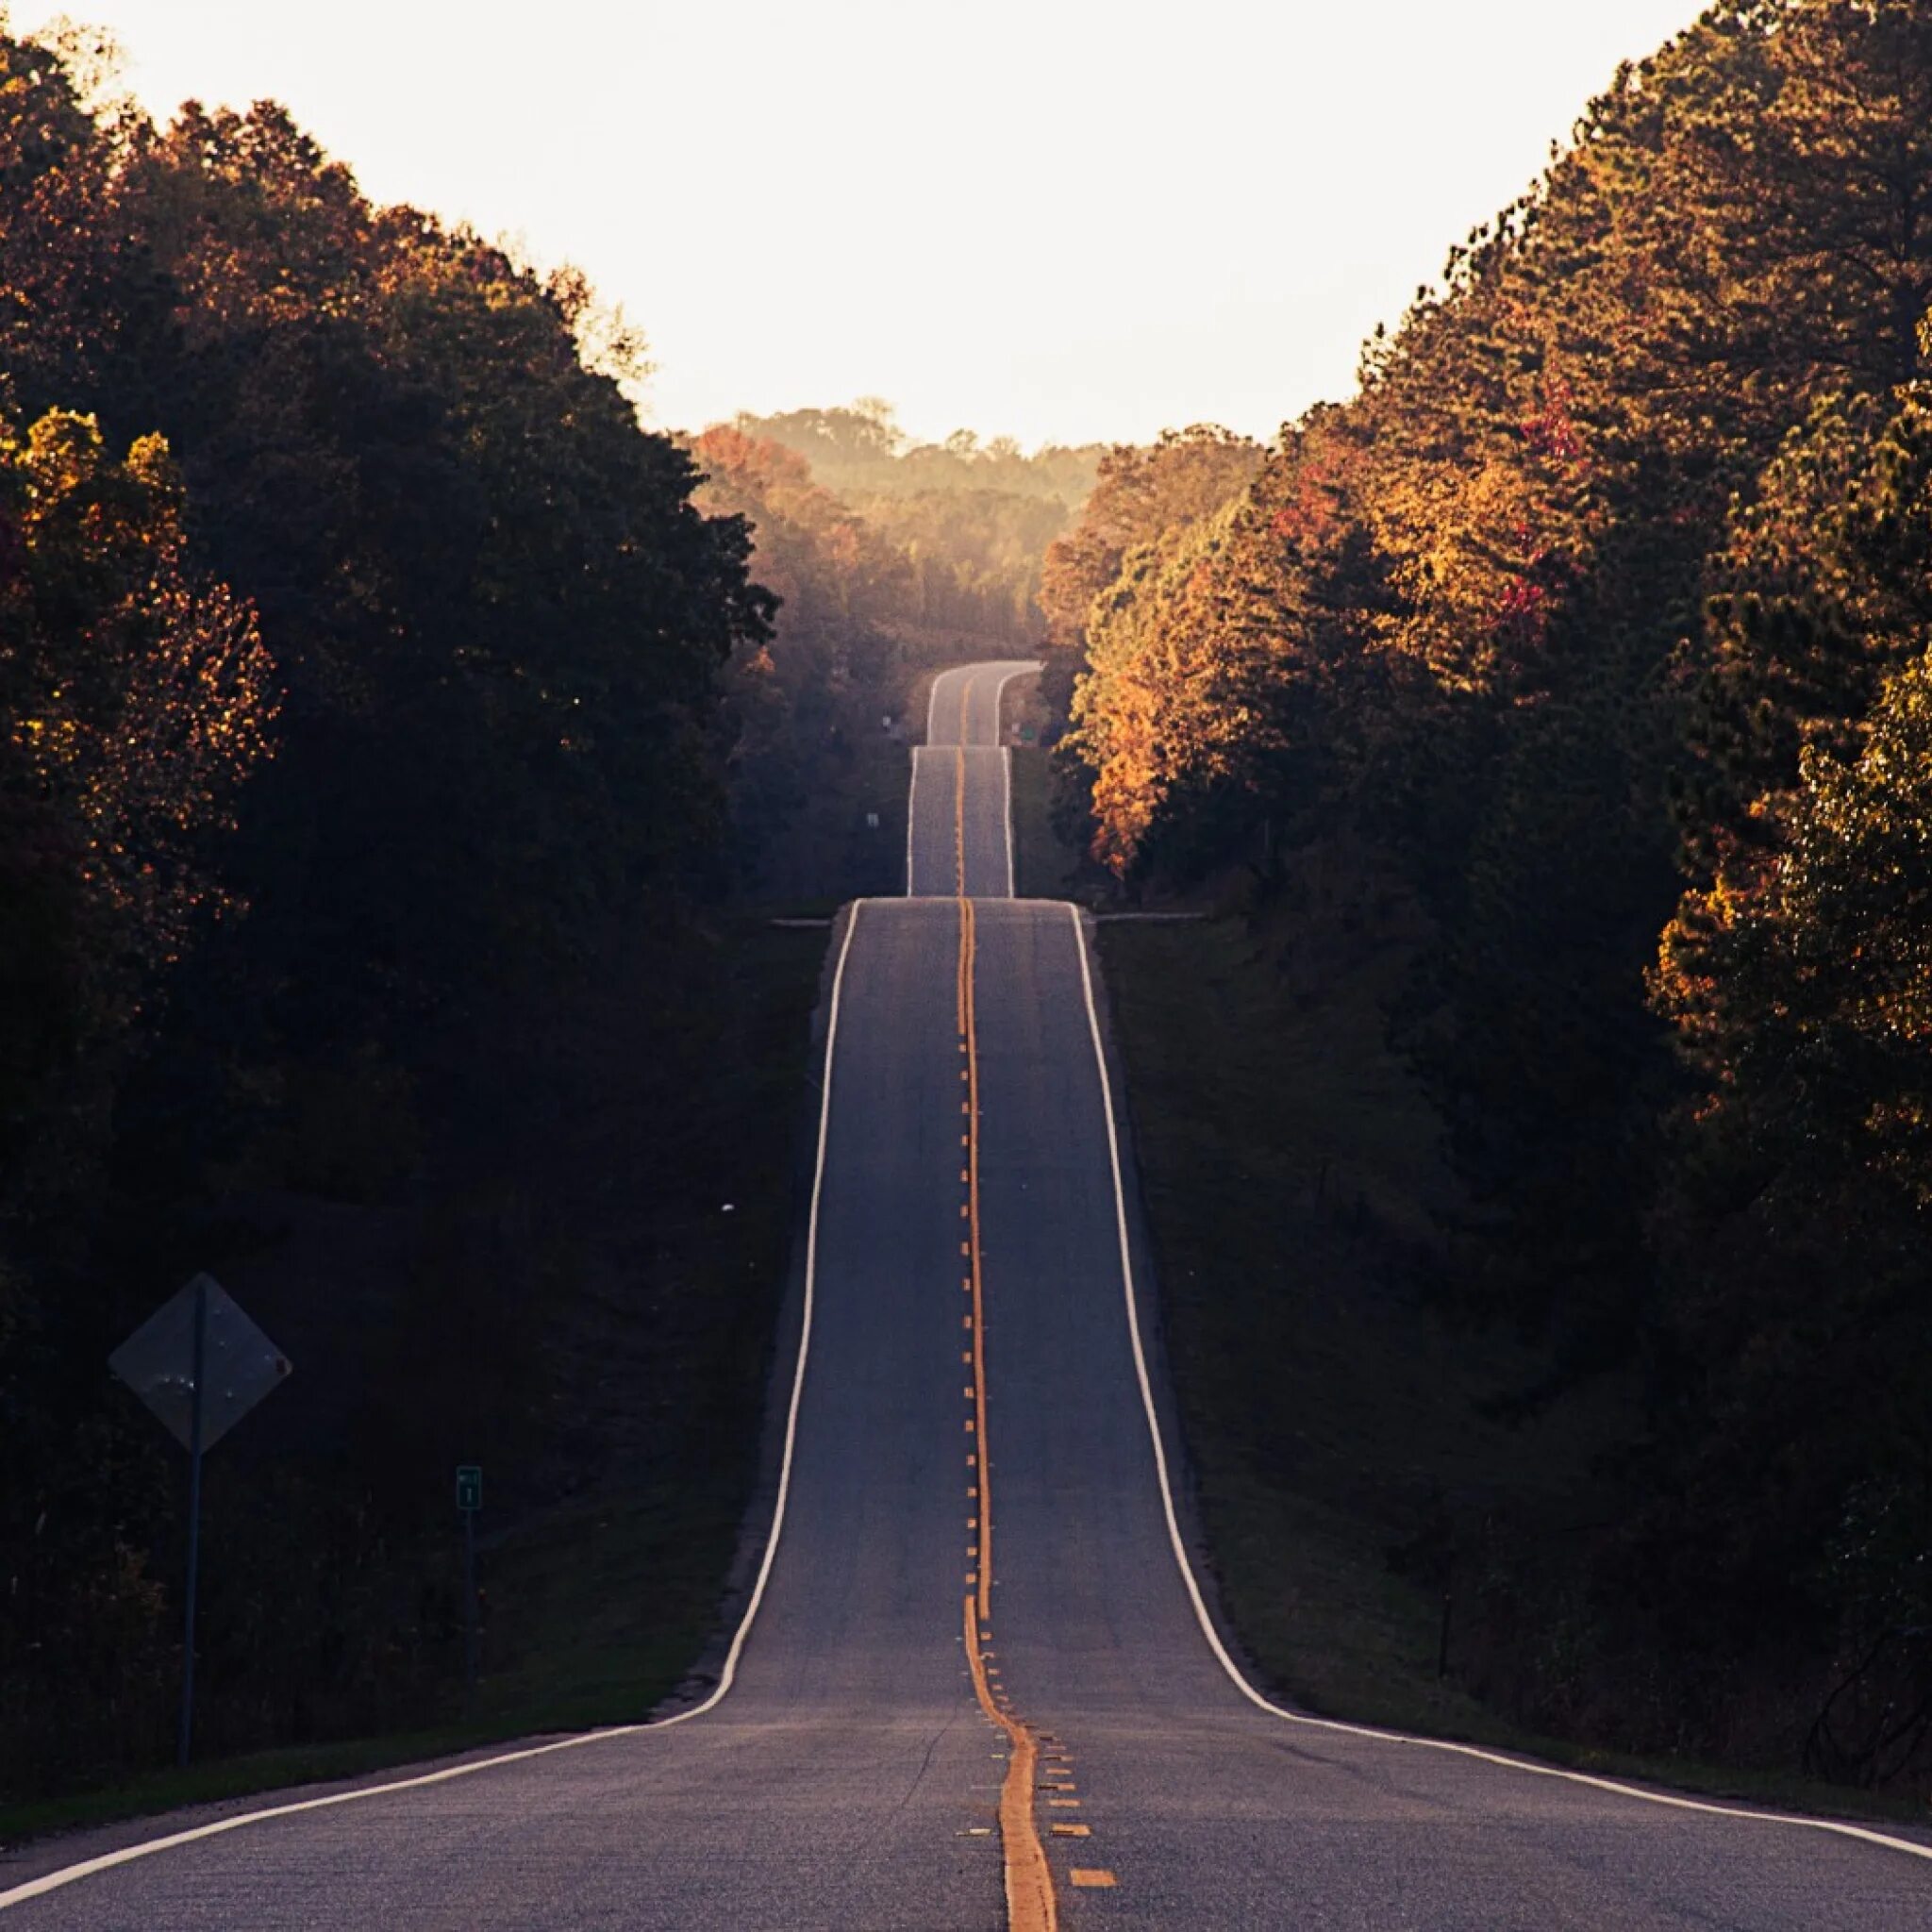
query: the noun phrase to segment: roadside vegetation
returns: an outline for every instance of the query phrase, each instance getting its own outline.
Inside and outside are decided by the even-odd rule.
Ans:
[[[360,1764],[488,1735],[641,1716],[691,1669],[714,1629],[755,1476],[824,935],[771,927],[772,893],[846,894],[874,883],[864,808],[900,817],[905,751],[879,729],[908,676],[906,647],[871,627],[847,516],[799,508],[801,566],[759,497],[636,420],[642,343],[571,271],[541,276],[500,248],[412,209],[378,207],[278,108],[184,110],[162,129],[116,94],[110,51],[83,32],[26,42],[0,27],[0,1831]],[[193,1271],[213,1272],[295,1363],[292,1379],[208,1457],[195,1770],[168,1774],[181,1660],[184,1458],[106,1369],[108,1352]],[[484,1465],[482,1682],[465,1697],[456,1463]],[[782,828],[768,680],[831,693],[783,728],[805,747],[788,782],[808,793],[836,767],[837,811]]]
[[[796,1201],[790,1189],[824,935],[771,924],[901,885],[908,754],[931,669],[1035,633],[1041,552],[1078,509],[1099,453],[911,443],[878,403],[663,436],[639,426],[643,340],[571,269],[541,275],[508,249],[412,208],[379,207],[273,102],[240,113],[191,104],[161,127],[118,92],[113,48],[84,29],[23,40],[0,21],[0,1835],[538,1728],[641,1718],[713,1639],[749,1503]],[[169,1773],[181,1660],[184,1458],[105,1367],[108,1351],[194,1271],[216,1274],[294,1363],[293,1376],[208,1460],[195,1768]],[[481,1683],[466,1695],[455,1465],[483,1465]]]
[[[1262,457],[1208,431],[1105,465],[1085,519],[1048,556],[1061,824],[1139,900],[1179,892],[1230,914],[1211,934],[1108,927],[1154,1214],[1180,1332],[1176,1362],[1243,1632],[1268,1667],[1318,1701],[1395,1716],[1374,1656],[1430,1657],[1428,1601],[1454,1603],[1445,1707],[1593,1749],[1711,1761],[1912,1797],[1932,1792],[1932,1369],[1927,945],[1932,945],[1932,20],[1907,0],[1725,0],[1656,57],[1620,72],[1525,196],[1450,251],[1442,282],[1365,350],[1358,394],[1291,424]],[[1332,1570],[1325,1607],[1302,1603],[1291,1556],[1307,1543]],[[1239,1040],[1207,1039],[1224,1007],[1242,1016]]]
[[[684,1105],[667,1115],[691,1137],[670,1171],[650,1117],[664,1108],[625,1091],[646,1072],[616,1036],[628,987],[606,988],[580,1050],[608,1055],[580,1113],[497,1196],[508,1261],[476,1271],[465,1324],[440,1334],[394,1333],[408,1277],[395,1258],[363,1241],[353,1307],[307,1305],[315,1271],[285,1226],[221,1274],[297,1362],[296,1377],[208,1459],[205,1503],[201,1748],[188,1772],[171,1768],[175,1661],[160,1631],[147,1727],[123,1755],[58,1776],[30,1762],[0,1806],[0,1839],[377,1768],[535,1732],[639,1720],[680,1685],[712,1641],[755,1481],[771,1340],[794,1228],[791,1189],[824,936],[744,916],[719,928],[719,1003]],[[122,1457],[157,1459],[149,1515],[128,1511],[125,1536],[153,1539],[159,1613],[175,1607],[165,1584],[179,1555],[179,1454],[108,1409],[128,1436]],[[459,1528],[450,1486],[452,1456],[485,1466],[477,1564],[483,1602],[479,1686],[464,1693]],[[353,1702],[329,1670],[341,1646],[364,1635],[394,1647],[409,1642],[408,1676],[369,1668]],[[347,1473],[362,1517],[343,1530],[332,1511]],[[383,1422],[375,1405],[426,1412]],[[313,1205],[339,1224],[357,1211]]]
[[[1258,443],[1208,425],[1108,450],[911,441],[874,400],[656,435],[638,424],[642,340],[584,283],[410,208],[378,207],[273,103],[148,122],[85,32],[0,45],[0,1832],[649,1709],[712,1634],[749,1496],[794,1203],[788,1191],[824,938],[770,923],[901,887],[907,755],[935,666],[1047,646],[1013,758],[1020,889],[1210,919],[1102,927],[1188,1448],[1226,1604],[1262,1673],[1317,1708],[1789,1791],[1828,1783],[1878,1806],[1932,1798],[1932,20],[1915,0],[1719,0],[1689,32],[1615,76],[1525,196],[1450,250],[1441,283],[1364,348],[1359,390]],[[108,1351],[195,1269],[214,1272],[295,1362],[294,1378],[208,1462],[199,1770],[172,1775],[184,1483],[178,1452],[105,1372]],[[485,1465],[483,1683],[465,1699],[453,1466]]]
[[[873,399],[845,408],[807,409],[711,426],[690,444],[707,477],[697,500],[709,512],[741,515],[754,536],[756,575],[782,599],[771,641],[734,659],[726,682],[738,730],[730,755],[733,847],[746,891],[761,898],[847,897],[901,890],[908,747],[924,738],[924,691],[933,670],[962,659],[1030,653],[1043,626],[1038,600],[1044,546],[1067,529],[1091,483],[1100,452],[1050,447],[1025,457],[1006,438],[982,445],[967,431],[936,445],[912,443],[898,428],[887,405]]]
[[[1616,1461],[1641,1414],[1631,1384],[1606,1376],[1582,1397],[1514,1421],[1507,1401],[1544,1358],[1515,1336],[1458,1321],[1430,1292],[1436,1216],[1447,1189],[1431,1108],[1406,1063],[1382,1043],[1379,997],[1403,962],[1392,947],[1282,1013],[1277,944],[1239,915],[1176,924],[1102,921],[1096,943],[1124,1059],[1140,1181],[1154,1243],[1162,1321],[1192,1489],[1220,1600],[1257,1682],[1302,1709],[1520,1752],[1598,1772],[1815,1811],[1914,1818],[1923,1808],[1908,1790],[1861,1791],[1806,1776],[1791,1760],[1723,1761],[1695,1750],[1619,1746],[1610,1722],[1554,1733],[1499,1691],[1519,1680],[1522,1653],[1549,1669],[1565,1628],[1509,1615],[1509,1577],[1527,1551],[1556,1561],[1622,1506]]]

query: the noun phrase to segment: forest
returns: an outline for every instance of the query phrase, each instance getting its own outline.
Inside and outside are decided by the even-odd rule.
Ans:
[[[630,1598],[629,1639],[668,1640],[672,1675],[689,1661],[681,1619],[707,1628],[743,1502],[786,1230],[784,1201],[721,1224],[717,1209],[789,1158],[788,1081],[797,1074],[816,957],[772,960],[732,924],[741,668],[777,638],[746,522],[704,503],[698,454],[637,422],[642,342],[572,271],[541,276],[497,246],[408,208],[378,207],[278,108],[184,109],[163,130],[118,94],[100,43],[76,33],[43,44],[0,34],[0,1796],[16,1799],[123,1777],[170,1758],[180,1657],[182,1458],[105,1368],[108,1352],[197,1268],[214,1271],[296,1364],[290,1386],[209,1462],[200,1742],[208,1755],[439,1724],[457,1712],[463,1666],[448,1482],[457,1460],[490,1465],[490,1527],[587,1503],[613,1461],[661,1471],[713,1439],[712,1474],[616,1530],[658,1562],[656,1594]],[[485,1638],[504,1667],[542,1604],[507,1584]],[[692,1576],[660,1555],[696,1543]]]
[[[1265,1032],[1307,1030],[1342,985],[1371,1003],[1373,1039],[1336,1106],[1398,1079],[1446,1182],[1403,1206],[1299,1175],[1354,1257],[1424,1308],[1446,1387],[1503,1337],[1521,1373],[1480,1392],[1485,1428],[1577,1423],[1590,1456],[1555,1497],[1406,1478],[1386,1566],[1444,1602],[1444,1674],[1531,1736],[1922,1793],[1932,1784],[1932,19],[1917,0],[1721,0],[1673,43],[1619,72],[1524,195],[1450,249],[1441,278],[1364,347],[1357,391],[1257,441],[1208,424],[1103,448],[909,437],[877,398],[659,433],[639,425],[644,341],[586,281],[411,208],[379,206],[277,106],[144,115],[89,35],[0,39],[0,1803],[125,1782],[170,1758],[180,1657],[181,1457],[104,1367],[110,1349],[196,1269],[216,1273],[291,1357],[296,1374],[211,1465],[203,1737],[210,1756],[472,1724],[479,1737],[650,1708],[710,1631],[749,1491],[791,1225],[787,1189],[823,937],[773,931],[770,915],[894,889],[916,679],[941,662],[1041,650],[1058,824],[1096,900],[1222,914]],[[1217,1415],[1257,1494],[1287,1495],[1307,1448],[1278,1413],[1276,1329],[1229,1324]],[[465,1704],[449,1473],[475,1459],[491,1470],[486,1644],[502,1703]],[[543,1628],[586,1633],[567,1681],[536,1680]],[[1295,1257],[1280,1221],[1252,1292],[1274,1297]],[[1125,952],[1103,946],[1140,1091]],[[1191,926],[1165,940],[1197,1009]]]
[[[1445,1497],[1407,1544],[1457,1581],[1490,1636],[1474,1690],[1538,1732],[1642,1751],[1783,1765],[1854,1785],[1923,1789],[1932,1759],[1932,15],[1914,0],[1722,0],[1672,44],[1618,73],[1528,192],[1450,250],[1441,280],[1364,348],[1357,393],[1292,422],[1265,454],[1208,431],[1108,458],[1082,519],[1045,558],[1061,810],[1124,891],[1233,896],[1273,958],[1274,1012],[1290,1024],[1308,946],[1402,965],[1381,1014],[1384,1045],[1425,1093],[1455,1182],[1422,1246],[1388,1241],[1383,1265],[1416,1274],[1451,1334],[1500,1330],[1532,1344],[1537,1369],[1490,1396],[1491,1415],[1521,1421],[1608,1401],[1620,1420],[1567,1517],[1518,1522],[1491,1496]]]
[[[1047,444],[1028,455],[1009,435],[982,441],[970,429],[956,430],[941,443],[916,443],[899,426],[890,403],[863,397],[846,408],[794,410],[768,418],[741,413],[732,425],[740,433],[792,450],[809,465],[814,477],[904,554],[907,575],[901,622],[917,633],[943,641],[948,632],[1031,644],[1040,632],[1039,598],[1043,552],[1064,531],[1093,486],[1103,448]]]
[[[708,513],[742,517],[753,538],[757,578],[780,597],[774,639],[734,659],[725,675],[734,729],[730,757],[731,844],[741,883],[761,895],[840,898],[901,889],[903,862],[895,835],[874,836],[867,814],[896,824],[905,778],[906,711],[911,684],[922,670],[963,657],[1029,649],[1041,632],[1041,575],[1045,547],[1067,531],[1092,484],[1102,452],[1048,446],[1027,457],[1008,438],[981,445],[969,430],[936,445],[910,442],[883,401],[865,399],[847,408],[803,408],[767,419],[741,414],[688,441],[705,479],[696,500]]]
[[[1041,554],[1076,510],[1098,453],[912,446],[881,403],[662,435],[639,426],[643,339],[571,268],[541,275],[505,247],[407,207],[380,207],[273,102],[241,112],[189,104],[163,128],[121,93],[104,37],[0,38],[0,1804],[122,1781],[171,1757],[179,1672],[184,1504],[179,1453],[106,1372],[108,1353],[192,1273],[211,1270],[296,1364],[289,1388],[210,1461],[198,1739],[207,1757],[468,1724],[478,1736],[631,1711],[663,1695],[708,1637],[747,1500],[791,1226],[787,1171],[819,961],[814,940],[768,930],[768,907],[895,886],[903,799],[906,704],[922,665],[1033,632]],[[466,1698],[449,1485],[456,1462],[488,1465],[484,1701]]]

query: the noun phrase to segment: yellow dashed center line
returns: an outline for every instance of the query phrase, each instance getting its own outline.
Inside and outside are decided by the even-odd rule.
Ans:
[[[956,753],[956,895],[963,899],[966,893],[964,831],[964,813],[966,784],[966,763],[963,741]],[[962,700],[962,741],[964,733],[963,721],[964,704]]]
[[[1011,1746],[1007,1774],[1002,1786],[999,1815],[1004,1859],[1009,1932],[1057,1932],[1058,1915],[1052,1875],[1034,1817],[1031,1788],[1037,1745],[1029,1729],[999,1707],[991,1692],[980,1653],[980,1629],[972,1594],[963,1599],[964,1641],[976,1696],[984,1714],[1004,1731]]]
[[[965,1224],[963,1290],[971,1298],[971,1313],[962,1320],[973,1345],[961,1357],[973,1372],[963,1395],[969,1407],[964,1431],[974,1446],[967,1453],[968,1500],[976,1507],[967,1523],[969,1563],[962,1611],[965,1650],[977,1701],[985,1716],[1004,1732],[1010,1747],[999,1810],[1009,1932],[1057,1932],[1058,1911],[1054,1880],[1035,1810],[1043,1792],[1048,1806],[1078,1807],[1065,1761],[1042,1766],[1037,1735],[1011,1712],[991,1652],[992,1508],[987,1438],[986,1330],[979,1195],[979,1088],[974,979],[977,943],[975,908],[967,891],[964,818],[969,679],[962,680],[955,803],[956,884],[959,919],[957,1002],[958,1041],[962,1058],[961,1217]],[[1113,1874],[1074,1872],[1074,1884],[1112,1886]],[[1084,1824],[1054,1824],[1057,1837],[1088,1837],[1091,1828]]]
[[[979,1438],[981,1455],[985,1455],[986,1413],[985,1325],[979,1208],[979,1163],[977,1052],[974,981],[976,929],[974,901],[962,896],[959,900],[958,994],[961,1040],[965,1054],[964,1076],[968,1084],[966,1158],[962,1171],[965,1198],[959,1208],[969,1235],[961,1249],[970,1264],[963,1285],[972,1297],[973,1382],[968,1393],[973,1408],[972,1431]],[[982,1469],[976,1538],[981,1554],[977,1610],[982,1623],[991,1620],[991,1492],[988,1473]]]

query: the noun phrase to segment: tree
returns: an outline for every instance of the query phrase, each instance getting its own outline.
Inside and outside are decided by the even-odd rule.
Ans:
[[[638,375],[639,339],[600,313],[581,276],[548,276],[413,209],[377,208],[283,109],[184,110],[162,132],[60,53],[0,34],[0,1406],[9,1444],[0,1538],[14,1557],[0,1603],[1,1789],[12,1795],[141,1767],[163,1732],[173,1612],[142,1541],[173,1542],[163,1447],[109,1395],[99,1361],[175,1270],[260,1266],[289,1219],[383,1225],[357,1275],[370,1404],[270,1474],[237,1457],[228,1507],[265,1558],[238,1627],[275,1634],[277,1655],[238,1643],[206,1714],[236,1746],[436,1716],[448,1665],[423,1581],[419,1468],[441,1460],[458,1424],[506,1442],[541,1440],[558,1370],[525,1311],[567,1324],[600,1239],[628,1243],[642,1293],[677,1267],[677,1201],[711,1190],[743,1127],[713,1091],[720,1046],[730,1052],[730,973],[710,920],[725,872],[724,668],[768,639],[772,597],[750,579],[744,523],[702,512],[689,451],[641,428],[621,385]],[[643,1195],[574,1201],[568,1237],[527,1208],[567,1129],[622,1119],[625,1170],[670,1176]],[[462,1328],[475,1373],[424,1394],[415,1338]],[[60,1688],[85,1676],[110,1693],[81,1712]],[[720,1322],[758,1315],[721,1276]],[[645,1406],[683,1402],[673,1363]]]
[[[62,1110],[58,1097],[78,1078],[99,1101],[109,1057],[138,1017],[164,998],[167,974],[230,898],[209,852],[210,835],[232,830],[238,790],[269,755],[277,704],[273,668],[248,603],[192,567],[185,533],[186,493],[164,441],[144,437],[119,461],[108,454],[94,420],[57,410],[23,433],[0,419],[0,715],[7,723],[0,756],[9,823],[8,979],[20,996],[8,1004],[2,1128],[17,1164]],[[89,1129],[97,1137],[106,1125],[90,1106]]]
[[[1755,502],[1740,508],[1722,563],[1722,586],[1711,600],[1709,654],[1691,737],[1695,760],[1682,796],[1686,863],[1696,877],[1664,933],[1653,987],[1706,1086],[1704,1106],[1722,1108],[1731,1062],[1763,1017],[1748,1005],[1740,1009],[1727,955],[1735,934],[1776,880],[1807,758],[1855,759],[1868,729],[1867,715],[1887,671],[1921,649],[1932,626],[1932,411],[1916,392],[1888,423],[1871,399],[1824,399],[1771,466]]]
[[[1174,528],[1210,516],[1241,491],[1259,467],[1262,453],[1253,441],[1214,425],[1198,425],[1180,431],[1167,431],[1149,448],[1117,444],[1102,458],[1097,479],[1075,527],[1049,547],[1042,569],[1041,602],[1047,618],[1049,642],[1060,650],[1078,651],[1091,602],[1116,577],[1128,552]]]
[[[1301,891],[1296,906],[1360,925],[1371,897],[1395,902],[1415,966],[1389,1030],[1434,1095],[1463,1196],[1431,1257],[1438,1287],[1539,1341],[1546,1357],[1525,1400],[1613,1374],[1646,1405],[1623,1498],[1632,1526],[1583,1539],[1570,1579],[1600,1621],[1568,1631],[1607,1703],[1624,1680],[1602,1645],[1648,1659],[1687,1735],[1767,1734],[1767,1686],[1815,1716],[1881,1612],[1906,1629],[1932,1463],[1905,1419],[1924,1376],[1922,1206],[1904,1178],[1923,1160],[1916,995],[1915,667],[1932,638],[1932,462],[1923,391],[1932,336],[1912,337],[1932,284],[1932,19],[1907,0],[1724,0],[1652,58],[1621,70],[1531,189],[1449,253],[1441,281],[1364,351],[1360,393],[1290,428],[1217,515],[1161,497],[1158,451],[1110,455],[1082,523],[1049,553],[1041,592],[1076,725],[1063,771],[1091,813],[1098,852],[1130,880],[1216,879],[1267,935],[1270,897],[1297,863],[1366,881],[1347,907]],[[1932,1733],[1932,1660],[1920,1649],[1872,1677],[1905,1728],[1860,1758],[1841,1702],[1827,1762],[1901,1767]],[[1555,1591],[1525,1574],[1518,1586],[1560,1621]]]

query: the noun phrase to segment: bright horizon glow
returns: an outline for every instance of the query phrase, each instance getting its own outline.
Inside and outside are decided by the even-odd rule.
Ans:
[[[128,55],[125,82],[160,121],[191,96],[211,106],[276,98],[379,201],[405,201],[516,243],[541,267],[570,259],[646,334],[655,368],[643,407],[655,425],[691,428],[732,415],[886,396],[913,434],[935,441],[958,425],[1040,441],[1146,441],[1163,427],[1213,420],[1265,439],[1313,403],[1351,393],[1359,344],[1439,274],[1448,248],[1526,188],[1621,59],[1640,59],[1697,16],[1699,0],[1615,0],[1572,8],[1539,0],[1395,0],[1341,8],[1324,0],[1155,8],[1084,0],[989,0],[943,10],[895,0],[744,0],[736,8],[641,0],[618,14],[584,0],[430,6],[420,0],[336,0],[332,8],[291,9],[235,0],[72,0],[12,7],[14,30],[30,33],[62,11],[114,31]]]

